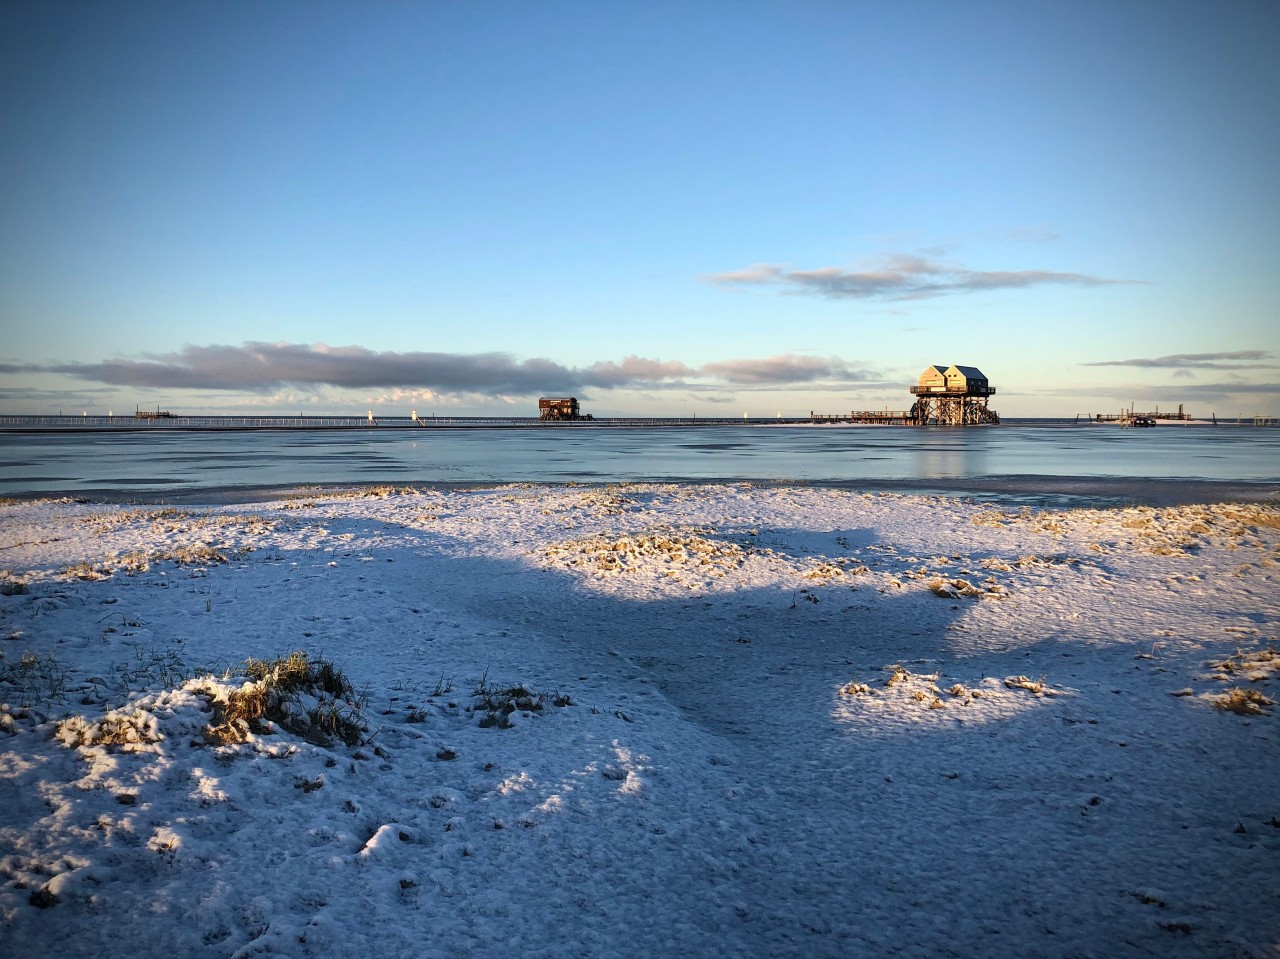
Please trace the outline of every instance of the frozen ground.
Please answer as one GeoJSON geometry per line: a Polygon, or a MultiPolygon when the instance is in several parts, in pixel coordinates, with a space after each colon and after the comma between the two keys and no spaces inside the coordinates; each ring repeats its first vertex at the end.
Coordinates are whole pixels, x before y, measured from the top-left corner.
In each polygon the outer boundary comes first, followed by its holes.
{"type": "Polygon", "coordinates": [[[168,508],[48,500],[0,505],[0,955],[13,956],[797,956],[1280,956],[1280,722],[1275,714],[1280,613],[1280,510],[1270,504],[1038,511],[945,499],[807,488],[640,486],[310,492],[273,502],[168,508]],[[258,688],[237,669],[299,650],[341,667],[354,690],[299,690],[268,718],[232,723],[230,706],[258,688]],[[356,743],[323,734],[323,717],[366,726],[356,743]]]}

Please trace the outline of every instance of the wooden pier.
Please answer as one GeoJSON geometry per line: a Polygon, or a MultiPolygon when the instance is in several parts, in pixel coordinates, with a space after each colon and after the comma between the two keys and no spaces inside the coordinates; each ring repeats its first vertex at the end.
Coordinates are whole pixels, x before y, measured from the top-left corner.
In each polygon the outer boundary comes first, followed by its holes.
{"type": "Polygon", "coordinates": [[[0,432],[118,432],[151,433],[273,430],[278,431],[332,430],[370,433],[406,430],[425,432],[440,429],[561,429],[584,430],[603,428],[682,428],[810,425],[810,417],[616,417],[555,421],[544,421],[536,417],[440,416],[436,415],[386,416],[317,415],[311,416],[196,416],[174,415],[168,418],[138,418],[131,414],[120,416],[56,415],[0,415],[0,432]]]}
{"type": "Polygon", "coordinates": [[[877,411],[852,411],[847,414],[818,414],[811,411],[809,421],[816,424],[833,423],[875,425],[917,425],[912,411],[908,410],[891,411],[886,409],[877,411]]]}
{"type": "Polygon", "coordinates": [[[1079,422],[1082,416],[1090,423],[1112,423],[1124,426],[1151,425],[1158,421],[1189,421],[1193,418],[1185,411],[1184,404],[1179,404],[1177,412],[1160,412],[1158,407],[1152,412],[1136,412],[1133,406],[1127,409],[1122,409],[1117,413],[1076,414],[1075,421],[1079,422]]]}
{"type": "Polygon", "coordinates": [[[174,419],[174,414],[169,411],[161,410],[158,405],[155,411],[144,411],[137,407],[134,415],[136,419],[143,420],[174,419]]]}

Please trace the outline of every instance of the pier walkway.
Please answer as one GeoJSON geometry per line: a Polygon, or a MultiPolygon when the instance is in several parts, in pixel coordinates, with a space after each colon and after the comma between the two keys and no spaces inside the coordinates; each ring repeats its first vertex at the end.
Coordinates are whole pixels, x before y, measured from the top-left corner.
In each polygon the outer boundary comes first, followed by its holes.
{"type": "Polygon", "coordinates": [[[556,429],[590,429],[604,427],[706,427],[756,425],[807,425],[817,421],[810,417],[705,418],[701,417],[673,418],[601,418],[573,421],[543,421],[536,417],[422,416],[381,417],[320,415],[312,416],[173,416],[155,417],[80,415],[0,415],[0,432],[44,431],[53,432],[115,431],[152,432],[242,430],[389,430],[520,428],[556,429]]]}

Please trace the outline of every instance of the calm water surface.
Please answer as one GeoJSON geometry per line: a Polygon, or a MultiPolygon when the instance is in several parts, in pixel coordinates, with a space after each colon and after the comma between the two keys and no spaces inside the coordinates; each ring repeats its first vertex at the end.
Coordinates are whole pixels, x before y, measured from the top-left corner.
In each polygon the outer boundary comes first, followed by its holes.
{"type": "Polygon", "coordinates": [[[1114,426],[1008,425],[988,429],[803,427],[424,429],[415,430],[18,433],[0,434],[0,494],[81,493],[147,494],[296,486],[302,484],[689,481],[720,479],[862,485],[871,488],[982,490],[1053,488],[1085,495],[1149,481],[1280,485],[1280,431],[1247,427],[1163,425],[1153,429],[1127,429],[1114,426]]]}

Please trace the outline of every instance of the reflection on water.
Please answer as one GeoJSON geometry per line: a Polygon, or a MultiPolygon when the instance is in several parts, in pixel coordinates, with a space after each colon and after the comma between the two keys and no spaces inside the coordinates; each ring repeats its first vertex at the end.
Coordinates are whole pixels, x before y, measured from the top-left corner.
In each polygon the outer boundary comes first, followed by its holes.
{"type": "Polygon", "coordinates": [[[1280,475],[1280,432],[1246,427],[1163,426],[1149,431],[1107,426],[1004,426],[995,428],[956,429],[800,427],[430,429],[311,432],[164,432],[0,434],[0,494],[72,493],[96,490],[195,490],[242,486],[287,486],[357,482],[600,482],[728,479],[836,483],[900,481],[915,485],[1007,477],[1195,479],[1229,482],[1277,482],[1280,475]]]}
{"type": "Polygon", "coordinates": [[[915,451],[915,473],[918,478],[937,479],[959,479],[987,475],[986,441],[976,436],[972,441],[965,442],[954,439],[950,442],[919,446],[915,451]]]}

